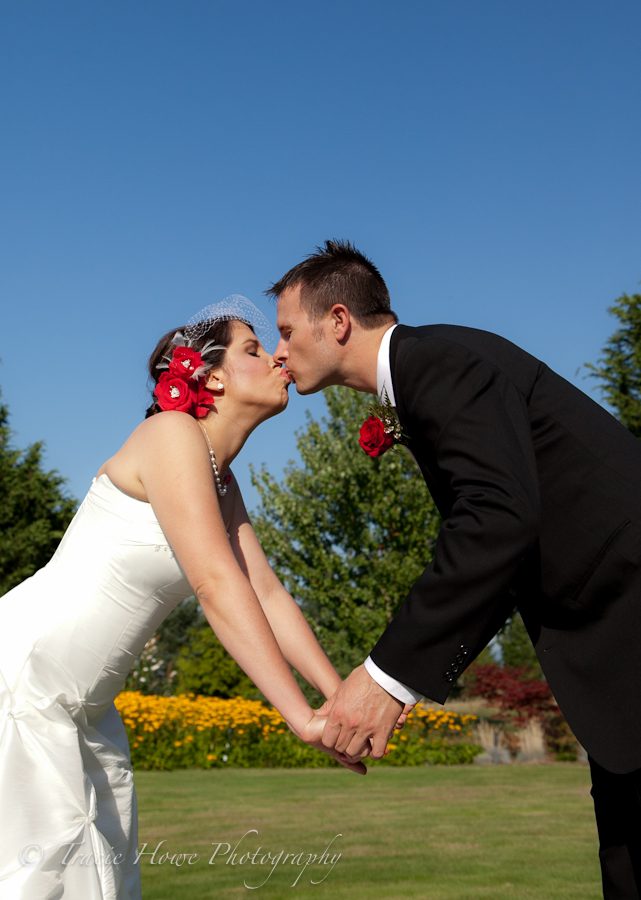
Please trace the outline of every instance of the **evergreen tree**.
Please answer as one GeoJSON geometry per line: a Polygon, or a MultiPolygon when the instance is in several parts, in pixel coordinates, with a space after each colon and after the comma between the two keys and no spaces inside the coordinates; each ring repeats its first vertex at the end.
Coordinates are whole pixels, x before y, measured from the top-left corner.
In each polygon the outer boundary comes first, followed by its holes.
{"type": "Polygon", "coordinates": [[[45,472],[41,469],[43,442],[35,443],[22,452],[11,446],[11,434],[8,424],[8,408],[0,403],[0,529],[2,536],[0,544],[0,595],[4,594],[46,564],[53,554],[75,512],[77,502],[64,491],[65,480],[56,471],[45,472]]]}
{"type": "Polygon", "coordinates": [[[497,635],[497,641],[500,647],[503,665],[516,668],[529,670],[533,677],[543,677],[542,671],[532,644],[520,614],[516,610],[497,635]]]}
{"type": "Polygon", "coordinates": [[[303,465],[289,464],[281,485],[265,470],[251,476],[260,496],[260,506],[252,521],[263,547],[279,578],[298,602],[330,659],[343,677],[363,661],[432,556],[440,521],[422,475],[404,447],[396,446],[377,459],[369,458],[358,445],[359,428],[368,415],[371,398],[346,388],[331,387],[324,390],[329,416],[320,423],[310,418],[307,427],[296,436],[303,465]]]}
{"type": "Polygon", "coordinates": [[[604,346],[598,365],[586,364],[586,368],[591,371],[591,375],[599,380],[602,394],[618,419],[637,437],[641,437],[641,294],[628,295],[623,293],[607,311],[619,320],[620,325],[604,346]]]}

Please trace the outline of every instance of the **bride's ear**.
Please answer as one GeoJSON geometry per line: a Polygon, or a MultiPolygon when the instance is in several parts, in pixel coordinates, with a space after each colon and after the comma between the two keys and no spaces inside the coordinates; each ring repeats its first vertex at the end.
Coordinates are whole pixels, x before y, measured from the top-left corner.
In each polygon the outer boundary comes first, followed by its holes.
{"type": "Polygon", "coordinates": [[[207,380],[204,386],[209,390],[215,392],[222,392],[224,389],[224,384],[221,380],[219,376],[212,371],[206,373],[207,380]]]}

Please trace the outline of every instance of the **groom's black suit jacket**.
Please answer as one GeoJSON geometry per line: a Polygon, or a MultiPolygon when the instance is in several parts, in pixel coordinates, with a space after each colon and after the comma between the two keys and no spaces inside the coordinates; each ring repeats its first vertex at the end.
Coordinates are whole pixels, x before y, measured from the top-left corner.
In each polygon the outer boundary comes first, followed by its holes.
{"type": "Polygon", "coordinates": [[[444,702],[457,677],[493,636],[517,604],[551,688],[572,729],[585,748],[607,770],[622,773],[641,767],[641,442],[595,402],[529,354],[497,335],[469,328],[439,325],[414,328],[399,325],[392,334],[390,353],[392,379],[399,421],[443,519],[433,559],[370,654],[382,670],[435,701],[444,702]]]}

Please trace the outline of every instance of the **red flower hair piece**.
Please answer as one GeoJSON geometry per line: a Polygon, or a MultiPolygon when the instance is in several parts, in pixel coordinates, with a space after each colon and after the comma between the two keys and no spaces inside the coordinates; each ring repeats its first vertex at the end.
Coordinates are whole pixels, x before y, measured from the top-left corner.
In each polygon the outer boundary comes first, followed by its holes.
{"type": "Polygon", "coordinates": [[[167,370],[162,373],[154,390],[154,394],[162,411],[172,410],[186,412],[197,418],[205,417],[214,403],[214,397],[205,385],[204,367],[200,353],[185,346],[175,346],[167,370]]]}

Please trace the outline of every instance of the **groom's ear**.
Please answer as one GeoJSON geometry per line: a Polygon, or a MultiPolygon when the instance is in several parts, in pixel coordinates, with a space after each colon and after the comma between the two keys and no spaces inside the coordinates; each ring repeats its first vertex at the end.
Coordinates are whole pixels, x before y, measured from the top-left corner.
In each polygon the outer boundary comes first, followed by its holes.
{"type": "Polygon", "coordinates": [[[339,343],[343,343],[349,336],[351,329],[351,317],[348,308],[342,304],[335,304],[330,311],[330,320],[332,332],[334,336],[339,343]]]}

